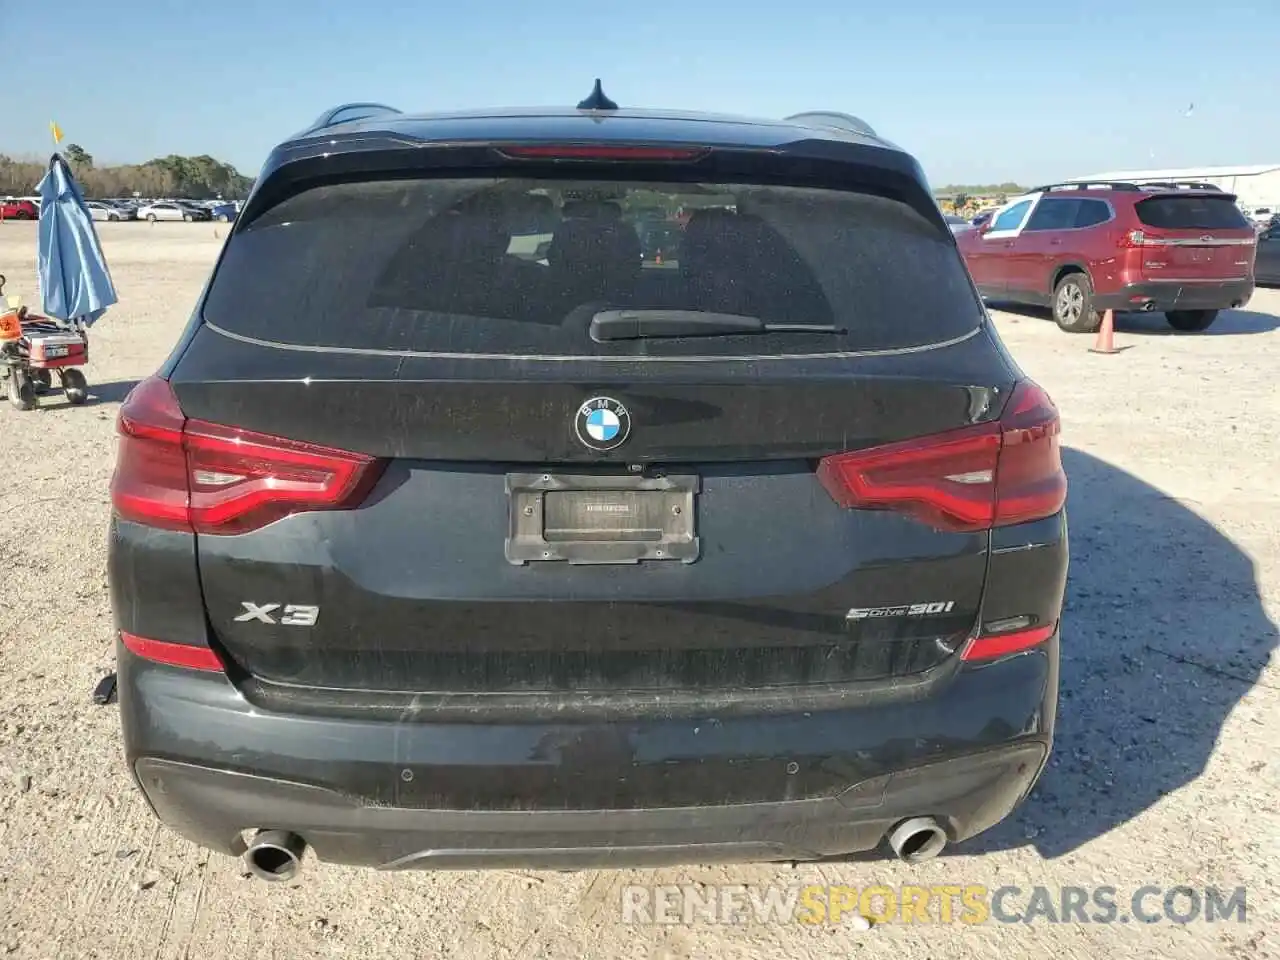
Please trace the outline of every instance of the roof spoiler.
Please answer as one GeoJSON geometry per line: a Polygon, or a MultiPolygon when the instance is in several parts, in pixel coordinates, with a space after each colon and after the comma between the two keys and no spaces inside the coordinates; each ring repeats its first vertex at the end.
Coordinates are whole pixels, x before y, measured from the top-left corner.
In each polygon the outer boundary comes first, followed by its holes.
{"type": "Polygon", "coordinates": [[[879,138],[877,132],[865,121],[850,114],[832,111],[807,111],[783,118],[787,122],[808,126],[836,129],[871,137],[879,138]]]}
{"type": "Polygon", "coordinates": [[[337,124],[378,117],[401,115],[403,111],[385,104],[370,102],[352,102],[336,106],[322,113],[316,120],[298,135],[302,136],[314,133],[337,124]]]}

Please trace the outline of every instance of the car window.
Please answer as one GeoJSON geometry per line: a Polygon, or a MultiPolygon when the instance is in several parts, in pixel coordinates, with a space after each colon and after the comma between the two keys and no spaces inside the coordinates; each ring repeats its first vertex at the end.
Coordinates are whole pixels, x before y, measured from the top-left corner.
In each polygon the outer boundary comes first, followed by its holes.
{"type": "Polygon", "coordinates": [[[1085,228],[1103,223],[1111,218],[1111,210],[1105,201],[1090,199],[1083,199],[1078,202],[1075,224],[1076,228],[1085,228]]]}
{"type": "Polygon", "coordinates": [[[994,218],[991,225],[991,232],[1017,229],[1034,201],[1029,199],[1015,204],[994,218]]]}
{"type": "Polygon", "coordinates": [[[1134,207],[1140,221],[1148,227],[1173,229],[1231,229],[1249,227],[1248,221],[1229,196],[1190,195],[1186,196],[1157,196],[1140,201],[1134,207]]]}
{"type": "Polygon", "coordinates": [[[335,184],[316,187],[281,202],[236,231],[214,276],[203,310],[205,321],[250,338],[317,346],[513,356],[722,356],[798,354],[901,348],[951,339],[976,329],[982,314],[952,237],[922,213],[890,198],[852,191],[744,184],[472,178],[335,184]],[[591,317],[607,307],[741,314],[780,324],[834,324],[838,334],[801,332],[596,342],[588,334],[591,317]]]}
{"type": "Polygon", "coordinates": [[[1027,224],[1026,231],[1039,231],[1072,228],[1075,224],[1078,200],[1065,198],[1044,197],[1038,203],[1027,224]]]}

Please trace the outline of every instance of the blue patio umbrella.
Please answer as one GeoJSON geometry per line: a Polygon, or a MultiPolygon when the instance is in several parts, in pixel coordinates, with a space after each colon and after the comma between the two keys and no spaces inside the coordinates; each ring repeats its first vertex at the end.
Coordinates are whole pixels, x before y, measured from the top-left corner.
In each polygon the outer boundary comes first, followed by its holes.
{"type": "Polygon", "coordinates": [[[59,154],[53,154],[47,173],[38,186],[41,202],[38,229],[37,266],[43,313],[61,321],[77,321],[87,327],[93,325],[118,300],[92,220],[79,187],[66,163],[59,154]]]}

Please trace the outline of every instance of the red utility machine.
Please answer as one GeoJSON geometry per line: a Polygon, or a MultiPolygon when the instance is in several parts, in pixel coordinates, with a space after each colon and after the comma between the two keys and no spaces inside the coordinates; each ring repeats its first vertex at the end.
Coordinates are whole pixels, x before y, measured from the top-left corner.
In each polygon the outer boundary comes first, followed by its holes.
{"type": "MultiPolygon", "coordinates": [[[[10,310],[0,300],[0,379],[4,379],[8,398],[18,409],[29,410],[36,406],[38,395],[51,389],[55,370],[68,403],[75,405],[83,404],[88,396],[86,377],[80,369],[88,360],[87,334],[79,324],[65,325],[44,317],[29,315],[25,307],[10,310]]],[[[4,277],[0,275],[0,296],[3,295],[4,277]]]]}

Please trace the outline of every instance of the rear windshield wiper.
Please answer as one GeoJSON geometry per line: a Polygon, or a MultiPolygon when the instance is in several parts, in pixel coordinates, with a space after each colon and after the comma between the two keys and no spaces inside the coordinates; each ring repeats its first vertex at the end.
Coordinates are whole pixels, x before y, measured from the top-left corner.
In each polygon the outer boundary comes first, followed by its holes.
{"type": "Polygon", "coordinates": [[[843,334],[846,330],[830,324],[782,323],[768,323],[758,317],[734,314],[682,310],[644,309],[638,310],[609,310],[595,313],[590,325],[590,336],[597,342],[651,338],[741,335],[745,334],[800,333],[843,334]]]}

